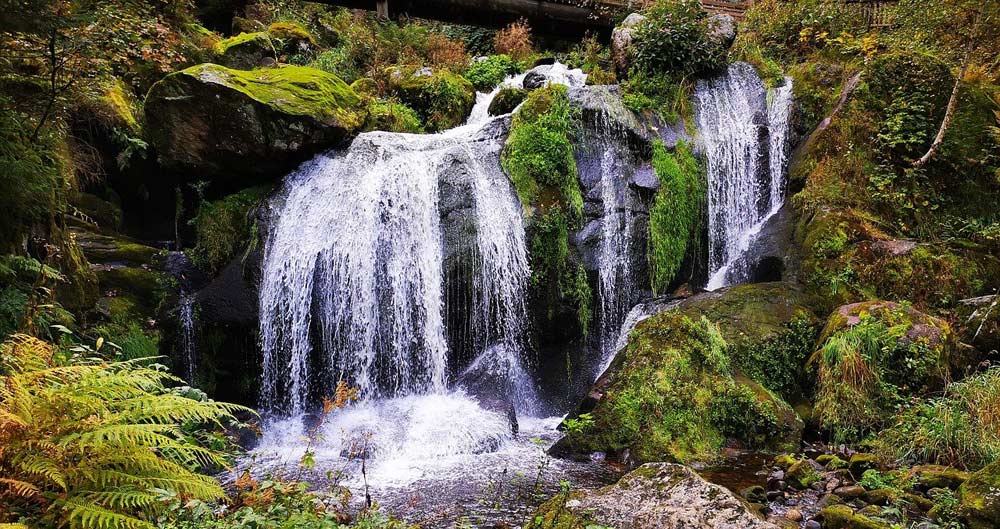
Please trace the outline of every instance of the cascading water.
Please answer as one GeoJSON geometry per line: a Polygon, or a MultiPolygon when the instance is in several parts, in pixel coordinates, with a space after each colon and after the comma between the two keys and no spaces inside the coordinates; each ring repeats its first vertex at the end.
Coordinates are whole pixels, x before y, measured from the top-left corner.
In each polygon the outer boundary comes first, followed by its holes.
{"type": "Polygon", "coordinates": [[[178,309],[178,318],[180,326],[181,336],[180,344],[181,343],[185,364],[185,371],[186,381],[190,384],[194,384],[197,371],[197,363],[198,361],[196,347],[194,303],[196,298],[190,294],[185,294],[180,297],[178,309]]]}
{"type": "Polygon", "coordinates": [[[791,78],[786,78],[783,85],[768,91],[752,66],[746,63],[733,63],[725,74],[713,79],[698,82],[695,95],[697,124],[705,145],[708,173],[709,275],[708,290],[749,280],[749,269],[746,254],[760,228],[783,205],[786,170],[789,117],[792,101],[791,78]]]}

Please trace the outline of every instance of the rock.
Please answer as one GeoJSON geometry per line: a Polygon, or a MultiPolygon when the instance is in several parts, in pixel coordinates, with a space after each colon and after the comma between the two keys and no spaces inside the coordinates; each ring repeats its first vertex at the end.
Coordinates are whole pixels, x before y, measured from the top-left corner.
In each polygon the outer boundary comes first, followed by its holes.
{"type": "Polygon", "coordinates": [[[452,128],[464,122],[469,115],[475,102],[475,90],[471,83],[463,77],[445,70],[435,70],[429,67],[407,66],[398,66],[386,69],[390,88],[401,100],[420,115],[427,131],[434,132],[452,128]]]}
{"type": "Polygon", "coordinates": [[[961,300],[956,308],[958,319],[958,327],[961,334],[962,341],[972,345],[982,352],[996,355],[1000,348],[1000,296],[992,295],[961,300]]]}
{"type": "Polygon", "coordinates": [[[848,500],[851,500],[862,496],[866,492],[863,486],[857,485],[846,485],[837,488],[832,492],[841,498],[848,500]]]}
{"type": "Polygon", "coordinates": [[[767,501],[771,502],[780,501],[785,497],[785,493],[781,490],[771,490],[766,493],[766,497],[767,501]]]}
{"type": "Polygon", "coordinates": [[[803,459],[798,461],[790,467],[786,473],[786,480],[791,487],[801,490],[809,488],[814,484],[820,481],[821,477],[817,471],[813,466],[813,462],[808,459],[803,459]]]}
{"type": "Polygon", "coordinates": [[[525,76],[522,82],[523,89],[528,90],[534,90],[546,86],[548,80],[545,75],[535,70],[530,70],[525,76]]]}
{"type": "Polygon", "coordinates": [[[541,506],[532,517],[529,527],[536,529],[583,529],[595,524],[620,529],[778,529],[774,525],[763,520],[725,488],[709,483],[687,467],[668,463],[649,463],[626,475],[617,483],[592,492],[582,492],[558,495],[541,506]]]}
{"type": "Polygon", "coordinates": [[[848,463],[835,455],[829,454],[823,454],[816,458],[817,463],[824,466],[827,470],[835,470],[849,467],[848,463]]]}
{"type": "Polygon", "coordinates": [[[92,264],[113,264],[139,266],[139,265],[151,263],[156,255],[163,250],[149,246],[120,235],[113,236],[109,235],[103,235],[89,231],[74,228],[70,230],[87,259],[92,264]]]}
{"type": "MultiPolygon", "coordinates": [[[[957,341],[948,323],[907,306],[885,301],[868,301],[839,307],[831,315],[818,341],[819,351],[809,361],[816,375],[816,403],[813,416],[823,429],[842,439],[855,440],[883,426],[894,413],[895,398],[926,395],[943,387],[950,374],[950,360],[957,341]],[[870,374],[858,383],[840,375],[842,368],[838,363],[852,358],[862,358],[863,366],[851,368],[870,374]],[[842,340],[846,340],[853,352],[837,355],[824,354],[825,346],[839,347],[842,340]],[[863,382],[868,379],[879,380],[877,384],[863,382]],[[858,342],[857,332],[862,332],[864,337],[858,342]]],[[[851,471],[857,477],[861,477],[852,464],[851,471]]]]}
{"type": "Polygon", "coordinates": [[[998,521],[1000,521],[1000,459],[971,475],[959,488],[958,495],[960,501],[959,512],[969,529],[996,529],[998,521]]]}
{"type": "Polygon", "coordinates": [[[729,48],[735,40],[737,32],[734,18],[730,15],[726,14],[713,14],[708,19],[708,38],[722,48],[729,48]]]}
{"type": "Polygon", "coordinates": [[[803,515],[800,510],[794,509],[790,509],[784,514],[784,518],[790,521],[795,522],[799,522],[803,520],[803,515]]]}
{"type": "Polygon", "coordinates": [[[245,72],[211,64],[201,64],[168,75],[150,89],[144,108],[151,139],[162,164],[172,169],[189,171],[199,179],[234,180],[246,187],[249,180],[267,180],[280,176],[318,151],[341,144],[351,138],[364,123],[366,112],[357,94],[337,76],[313,68],[290,66],[245,72]]]}
{"type": "Polygon", "coordinates": [[[969,479],[970,473],[953,468],[939,465],[918,465],[911,468],[909,471],[915,478],[917,486],[924,490],[928,490],[934,488],[946,488],[952,490],[956,490],[965,482],[969,479]]]}
{"type": "Polygon", "coordinates": [[[883,522],[871,519],[861,514],[857,514],[849,507],[842,505],[836,505],[827,507],[821,510],[820,514],[823,520],[823,529],[890,529],[889,525],[883,522]]]}
{"type": "Polygon", "coordinates": [[[285,22],[276,22],[265,31],[258,31],[240,34],[220,41],[216,46],[216,51],[220,56],[220,64],[231,68],[242,69],[250,69],[262,66],[267,62],[273,63],[282,56],[309,51],[315,44],[311,35],[303,28],[295,23],[285,22]]]}
{"type": "Polygon", "coordinates": [[[811,519],[804,524],[803,529],[822,529],[822,527],[820,523],[815,520],[811,519]]]}
{"type": "Polygon", "coordinates": [[[634,34],[639,25],[646,20],[646,17],[637,13],[632,13],[626,17],[622,23],[612,31],[611,42],[611,52],[616,72],[620,75],[627,73],[631,63],[631,50],[630,48],[634,34]]]}
{"type": "Polygon", "coordinates": [[[848,467],[852,475],[859,479],[860,479],[866,470],[875,470],[879,469],[879,463],[877,455],[866,453],[855,453],[850,458],[848,467]]]}
{"type": "Polygon", "coordinates": [[[893,492],[885,489],[879,489],[867,491],[862,495],[862,499],[869,504],[879,506],[884,506],[890,504],[893,498],[893,492]]]}
{"type": "Polygon", "coordinates": [[[585,432],[571,432],[553,447],[553,454],[566,455],[600,451],[614,454],[628,447],[637,461],[654,461],[666,458],[679,461],[710,460],[719,456],[727,437],[737,439],[748,446],[795,447],[801,435],[802,424],[789,406],[752,380],[732,375],[728,368],[725,342],[717,328],[706,319],[684,311],[666,311],[640,322],[630,334],[629,345],[612,366],[614,373],[603,395],[591,412],[596,425],[585,432]],[[698,400],[686,396],[698,394],[698,400]]]}
{"type": "Polygon", "coordinates": [[[527,95],[527,90],[517,88],[505,87],[499,91],[492,101],[488,109],[489,115],[494,116],[511,113],[523,101],[527,95]]]}
{"type": "Polygon", "coordinates": [[[756,485],[744,489],[739,493],[743,498],[752,503],[763,503],[767,501],[766,492],[763,487],[756,485]]]}

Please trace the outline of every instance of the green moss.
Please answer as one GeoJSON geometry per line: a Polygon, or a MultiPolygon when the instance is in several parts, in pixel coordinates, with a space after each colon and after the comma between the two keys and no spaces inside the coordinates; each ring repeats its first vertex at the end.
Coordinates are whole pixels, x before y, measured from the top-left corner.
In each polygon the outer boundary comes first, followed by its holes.
{"type": "Polygon", "coordinates": [[[242,33],[235,36],[219,41],[216,45],[216,52],[222,55],[233,52],[234,49],[243,48],[253,48],[254,50],[263,49],[271,49],[273,55],[273,46],[270,40],[270,34],[265,31],[260,32],[242,33]]]}
{"type": "Polygon", "coordinates": [[[585,515],[578,514],[566,507],[567,502],[573,500],[575,495],[571,493],[563,492],[553,497],[538,507],[529,522],[525,525],[525,529],[585,529],[589,527],[595,527],[585,515]]]}
{"type": "Polygon", "coordinates": [[[717,327],[704,318],[693,319],[677,311],[668,311],[656,315],[640,323],[630,337],[629,344],[620,358],[616,376],[593,412],[595,427],[586,432],[570,433],[566,442],[576,450],[617,452],[628,448],[636,461],[671,461],[716,460],[727,437],[735,437],[750,446],[774,446],[796,436],[802,430],[788,406],[758,385],[734,375],[726,351],[727,346],[717,327]]]}
{"type": "Polygon", "coordinates": [[[376,81],[370,78],[361,78],[352,82],[350,86],[356,93],[362,96],[375,97],[378,92],[378,86],[376,81]]]}
{"type": "Polygon", "coordinates": [[[520,88],[505,87],[498,92],[492,101],[488,109],[488,114],[496,116],[513,112],[516,107],[524,101],[528,94],[527,90],[520,88]]]}
{"type": "Polygon", "coordinates": [[[375,99],[368,106],[368,116],[363,131],[381,131],[419,133],[423,131],[420,118],[416,112],[404,104],[395,101],[375,99]]]}
{"type": "Polygon", "coordinates": [[[174,76],[190,76],[202,82],[218,84],[238,92],[250,99],[285,114],[313,117],[321,121],[335,121],[350,129],[359,128],[366,117],[360,99],[348,85],[337,76],[312,68],[297,66],[286,66],[250,71],[240,71],[213,64],[201,64],[169,75],[167,79],[174,76]]]}
{"type": "Polygon", "coordinates": [[[141,115],[141,110],[130,89],[121,81],[116,79],[100,98],[102,102],[114,118],[114,124],[124,126],[133,133],[138,133],[142,129],[137,116],[141,115]]]}
{"type": "Polygon", "coordinates": [[[256,224],[249,214],[270,192],[270,186],[261,186],[244,190],[216,201],[202,203],[196,216],[192,221],[194,227],[196,244],[189,253],[193,262],[202,269],[214,273],[226,265],[241,251],[249,247],[254,243],[256,224]]]}
{"type": "Polygon", "coordinates": [[[530,251],[533,284],[543,292],[542,304],[551,320],[564,304],[570,305],[576,313],[581,333],[586,334],[590,324],[592,295],[584,268],[570,260],[569,237],[572,230],[577,228],[582,218],[583,199],[579,184],[571,139],[577,128],[576,115],[569,103],[566,87],[554,86],[532,91],[512,119],[512,127],[501,157],[502,166],[511,179],[529,219],[530,251]]]}
{"type": "Polygon", "coordinates": [[[941,387],[949,372],[948,357],[954,346],[954,337],[947,323],[925,315],[905,306],[882,302],[869,302],[842,307],[832,315],[820,339],[821,347],[809,361],[817,376],[815,413],[820,425],[838,442],[859,440],[884,425],[896,407],[911,395],[922,395],[941,387]]]}
{"type": "Polygon", "coordinates": [[[819,473],[812,467],[812,463],[807,459],[803,459],[797,461],[788,468],[785,475],[786,482],[795,489],[807,489],[813,484],[821,480],[819,473]]]}
{"type": "Polygon", "coordinates": [[[471,83],[464,78],[446,70],[434,70],[412,66],[399,66],[386,70],[390,86],[396,95],[406,104],[418,112],[423,120],[425,128],[431,133],[455,127],[464,122],[470,112],[475,101],[475,91],[471,83]]]}
{"type": "Polygon", "coordinates": [[[814,318],[805,314],[801,314],[785,324],[785,330],[762,340],[748,340],[736,343],[730,351],[734,364],[740,372],[763,385],[767,389],[776,393],[789,402],[798,402],[805,394],[805,388],[803,383],[805,362],[813,351],[814,343],[819,330],[814,318]]]}
{"type": "Polygon", "coordinates": [[[889,525],[883,522],[873,519],[861,514],[857,514],[849,507],[845,505],[834,505],[824,508],[820,513],[824,522],[823,528],[836,529],[890,529],[889,525]]]}
{"type": "Polygon", "coordinates": [[[668,153],[661,142],[655,142],[652,163],[660,184],[650,208],[649,233],[649,257],[651,286],[654,293],[665,291],[675,279],[697,236],[703,205],[705,171],[686,143],[678,142],[674,153],[668,153]]]}
{"type": "Polygon", "coordinates": [[[995,529],[997,520],[1000,520],[1000,459],[974,474],[959,488],[960,512],[969,529],[995,529]]]}
{"type": "Polygon", "coordinates": [[[289,40],[297,40],[306,41],[310,43],[316,43],[310,32],[300,25],[293,22],[281,21],[270,24],[268,28],[268,33],[274,38],[289,40]]]}

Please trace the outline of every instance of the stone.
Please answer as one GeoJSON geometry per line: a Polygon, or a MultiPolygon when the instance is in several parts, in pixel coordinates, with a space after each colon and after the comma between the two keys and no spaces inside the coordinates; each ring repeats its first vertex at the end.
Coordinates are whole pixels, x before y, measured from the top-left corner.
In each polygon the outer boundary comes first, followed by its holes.
{"type": "Polygon", "coordinates": [[[455,127],[465,122],[471,111],[476,99],[474,87],[467,79],[444,69],[435,70],[429,67],[409,66],[397,66],[386,69],[390,89],[400,100],[419,114],[427,132],[437,132],[455,127]]]}
{"type": "Polygon", "coordinates": [[[800,510],[795,509],[789,509],[783,516],[788,520],[794,522],[799,522],[803,520],[803,515],[800,510]]]}
{"type": "Polygon", "coordinates": [[[611,53],[616,72],[620,74],[626,74],[631,64],[631,52],[630,48],[634,34],[639,25],[646,20],[646,17],[637,13],[632,13],[625,18],[621,24],[612,31],[611,42],[611,53]]]}
{"type": "Polygon", "coordinates": [[[879,463],[878,458],[875,454],[863,453],[856,453],[851,456],[849,462],[849,469],[852,475],[859,479],[861,478],[865,471],[879,468],[879,463]]]}
{"type": "Polygon", "coordinates": [[[813,519],[810,519],[804,524],[803,529],[822,529],[822,525],[817,521],[813,519]]]}
{"type": "Polygon", "coordinates": [[[752,503],[763,503],[767,501],[766,492],[764,488],[758,485],[754,485],[743,489],[740,494],[743,498],[752,503]]]}
{"type": "Polygon", "coordinates": [[[532,517],[531,528],[536,529],[584,529],[595,524],[620,529],[777,529],[776,525],[765,521],[745,504],[725,488],[709,483],[688,467],[669,463],[649,463],[624,476],[618,483],[593,491],[557,495],[541,506],[532,517]]]}
{"type": "Polygon", "coordinates": [[[996,529],[998,521],[1000,521],[1000,459],[973,474],[959,487],[958,496],[960,501],[959,512],[969,529],[996,529]]]}
{"type": "Polygon", "coordinates": [[[542,73],[532,70],[526,74],[522,82],[522,87],[526,90],[534,90],[546,86],[548,80],[542,73]]]}
{"type": "Polygon", "coordinates": [[[803,459],[798,461],[790,467],[786,473],[786,480],[791,487],[802,490],[809,488],[814,484],[820,481],[820,476],[813,466],[813,462],[808,459],[803,459]]]}
{"type": "Polygon", "coordinates": [[[732,45],[736,38],[737,33],[735,20],[731,15],[725,14],[713,14],[708,19],[708,38],[722,48],[728,48],[732,45]]]}
{"type": "Polygon", "coordinates": [[[505,87],[498,92],[492,101],[488,109],[489,115],[494,116],[511,113],[524,100],[527,95],[526,90],[517,88],[505,87]]]}
{"type": "Polygon", "coordinates": [[[963,483],[969,479],[970,473],[953,468],[940,465],[918,465],[911,468],[910,471],[915,477],[917,486],[924,490],[928,490],[934,488],[946,488],[952,490],[957,490],[963,483]]]}
{"type": "Polygon", "coordinates": [[[866,491],[861,485],[847,485],[836,488],[833,493],[842,498],[848,500],[854,499],[862,496],[866,491]]]}
{"type": "Polygon", "coordinates": [[[169,169],[189,172],[193,178],[221,181],[237,181],[245,188],[252,180],[274,180],[321,150],[343,144],[357,133],[365,121],[367,112],[356,93],[337,76],[313,68],[290,66],[250,71],[240,71],[213,64],[201,64],[170,74],[151,87],[144,106],[150,138],[162,164],[169,169]]]}
{"type": "Polygon", "coordinates": [[[824,508],[819,512],[823,520],[823,529],[890,529],[890,526],[884,522],[873,520],[863,515],[855,513],[850,507],[843,505],[835,505],[824,508]]]}
{"type": "Polygon", "coordinates": [[[309,51],[315,43],[311,35],[303,28],[297,24],[286,22],[278,22],[271,25],[267,30],[244,33],[225,39],[216,44],[216,52],[219,56],[219,63],[230,68],[243,69],[250,69],[275,63],[280,56],[309,51]]]}

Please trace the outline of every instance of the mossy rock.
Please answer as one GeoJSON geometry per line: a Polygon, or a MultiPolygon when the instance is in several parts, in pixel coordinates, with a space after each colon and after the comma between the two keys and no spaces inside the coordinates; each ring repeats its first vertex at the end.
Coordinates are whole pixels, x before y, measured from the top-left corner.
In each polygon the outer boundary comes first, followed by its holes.
{"type": "Polygon", "coordinates": [[[924,490],[936,488],[956,490],[970,478],[970,473],[955,468],[938,465],[919,465],[911,468],[908,472],[916,479],[916,484],[924,490]]]}
{"type": "Polygon", "coordinates": [[[428,132],[435,132],[455,127],[464,122],[469,115],[475,102],[475,90],[469,81],[458,75],[445,70],[435,70],[428,67],[408,66],[397,66],[386,70],[390,88],[404,103],[419,113],[428,132]]]}
{"type": "Polygon", "coordinates": [[[83,225],[95,225],[98,230],[109,232],[116,232],[120,230],[122,221],[122,208],[113,201],[104,199],[89,193],[76,193],[71,201],[72,208],[76,208],[76,215],[69,216],[68,220],[80,220],[83,225]]]}
{"type": "Polygon", "coordinates": [[[358,95],[338,77],[317,69],[298,66],[287,66],[250,71],[240,71],[213,64],[201,64],[171,74],[152,86],[146,99],[145,110],[152,142],[163,164],[169,168],[193,170],[202,178],[238,180],[275,178],[320,150],[342,144],[359,131],[365,120],[367,111],[358,95]]]}
{"type": "Polygon", "coordinates": [[[157,308],[164,293],[170,286],[171,280],[170,276],[149,268],[111,265],[96,265],[95,269],[101,290],[105,293],[127,298],[137,305],[142,307],[145,314],[149,314],[157,308]]]}
{"type": "Polygon", "coordinates": [[[376,80],[369,78],[360,78],[351,83],[350,87],[360,96],[375,97],[378,93],[378,86],[376,80]]]}
{"type": "Polygon", "coordinates": [[[616,358],[611,381],[591,413],[595,423],[584,431],[570,433],[554,447],[555,453],[588,453],[597,451],[618,455],[627,450],[634,461],[704,461],[718,459],[727,438],[737,439],[748,446],[762,448],[795,448],[802,433],[802,424],[785,402],[759,385],[734,373],[726,352],[726,343],[716,326],[704,317],[692,318],[680,311],[668,310],[655,315],[640,323],[631,334],[626,349],[616,358]]]}
{"type": "Polygon", "coordinates": [[[92,270],[86,256],[72,233],[59,232],[62,239],[63,250],[60,256],[60,267],[63,279],[56,287],[56,297],[60,304],[67,310],[79,313],[90,309],[99,297],[98,278],[92,270]]]}
{"type": "Polygon", "coordinates": [[[950,375],[950,359],[957,345],[955,336],[948,323],[907,306],[885,301],[871,301],[846,305],[834,311],[821,334],[817,348],[809,363],[810,371],[815,374],[816,396],[814,416],[821,428],[831,434],[836,442],[859,441],[868,434],[881,428],[893,415],[897,407],[913,396],[923,396],[942,388],[950,375]]]}
{"type": "Polygon", "coordinates": [[[305,29],[297,24],[289,22],[276,22],[265,31],[247,32],[222,40],[216,44],[215,50],[219,57],[219,62],[225,66],[238,69],[250,69],[271,64],[280,60],[284,56],[308,50],[316,44],[311,34],[305,29]]]}
{"type": "Polygon", "coordinates": [[[505,87],[498,92],[492,101],[488,109],[488,113],[492,116],[507,114],[513,112],[517,106],[523,102],[527,96],[528,92],[521,88],[505,87]]]}
{"type": "Polygon", "coordinates": [[[258,245],[255,219],[251,213],[271,193],[271,186],[258,186],[249,188],[214,201],[204,202],[200,205],[196,217],[192,220],[195,234],[195,246],[187,252],[192,262],[201,269],[213,275],[249,247],[254,247],[258,245]]]}
{"type": "Polygon", "coordinates": [[[959,488],[960,514],[969,529],[995,529],[1000,521],[1000,461],[996,461],[971,475],[959,488]]]}
{"type": "Polygon", "coordinates": [[[83,230],[74,230],[74,234],[88,261],[93,264],[109,264],[113,263],[137,266],[151,263],[156,255],[160,253],[161,249],[149,246],[120,235],[104,235],[83,230]]]}
{"type": "Polygon", "coordinates": [[[792,487],[798,489],[807,489],[813,484],[821,480],[821,476],[811,461],[807,457],[797,461],[788,468],[785,475],[786,482],[792,487]]]}
{"type": "Polygon", "coordinates": [[[889,525],[883,522],[869,518],[862,514],[857,514],[849,507],[845,505],[835,505],[826,507],[819,512],[823,520],[823,525],[824,529],[890,529],[889,525]]]}

